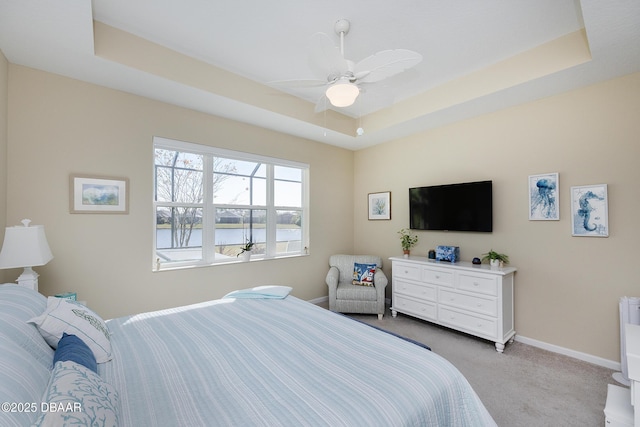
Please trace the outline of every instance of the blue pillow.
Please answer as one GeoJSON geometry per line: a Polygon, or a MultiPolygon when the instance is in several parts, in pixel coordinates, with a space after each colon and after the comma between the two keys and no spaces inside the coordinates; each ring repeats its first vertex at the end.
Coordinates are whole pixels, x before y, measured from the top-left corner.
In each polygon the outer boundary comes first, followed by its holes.
{"type": "Polygon", "coordinates": [[[81,339],[74,335],[63,333],[63,335],[54,354],[53,364],[55,365],[57,361],[72,361],[82,365],[91,370],[97,373],[97,364],[96,359],[91,349],[81,339]]]}

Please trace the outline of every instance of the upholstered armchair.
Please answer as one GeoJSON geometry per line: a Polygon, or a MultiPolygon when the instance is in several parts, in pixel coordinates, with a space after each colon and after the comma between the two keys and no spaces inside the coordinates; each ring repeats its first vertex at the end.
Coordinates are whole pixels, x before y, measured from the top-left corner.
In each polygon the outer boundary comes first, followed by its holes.
{"type": "Polygon", "coordinates": [[[329,291],[329,309],[336,312],[377,314],[379,319],[383,317],[385,309],[385,290],[388,280],[382,269],[382,261],[380,257],[368,255],[332,255],[329,260],[330,269],[326,277],[326,281],[329,291]],[[373,286],[353,285],[355,263],[362,264],[373,264],[377,266],[373,280],[373,286]]]}

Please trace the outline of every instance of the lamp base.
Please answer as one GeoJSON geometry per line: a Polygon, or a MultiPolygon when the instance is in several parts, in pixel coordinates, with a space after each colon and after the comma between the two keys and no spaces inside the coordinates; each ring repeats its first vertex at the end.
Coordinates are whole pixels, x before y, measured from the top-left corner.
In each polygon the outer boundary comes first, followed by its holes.
{"type": "Polygon", "coordinates": [[[33,271],[32,267],[25,267],[23,272],[16,281],[19,285],[27,287],[36,291],[38,291],[38,274],[34,271],[33,271]]]}

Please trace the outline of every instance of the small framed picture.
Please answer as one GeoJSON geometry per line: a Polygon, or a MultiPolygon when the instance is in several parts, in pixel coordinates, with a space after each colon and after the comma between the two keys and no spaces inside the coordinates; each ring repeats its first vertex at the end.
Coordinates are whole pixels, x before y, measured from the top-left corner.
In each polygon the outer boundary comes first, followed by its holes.
{"type": "Polygon", "coordinates": [[[70,213],[87,213],[110,214],[128,214],[128,190],[129,182],[127,178],[102,177],[81,175],[70,175],[70,213]]]}
{"type": "Polygon", "coordinates": [[[559,177],[558,173],[541,174],[529,176],[529,220],[559,220],[559,177]]]}
{"type": "Polygon", "coordinates": [[[609,233],[608,222],[608,197],[606,184],[601,184],[597,185],[592,185],[571,187],[572,236],[608,237],[609,233]]]}
{"type": "Polygon", "coordinates": [[[388,192],[370,193],[368,195],[368,220],[391,220],[391,193],[389,190],[388,192]]]}

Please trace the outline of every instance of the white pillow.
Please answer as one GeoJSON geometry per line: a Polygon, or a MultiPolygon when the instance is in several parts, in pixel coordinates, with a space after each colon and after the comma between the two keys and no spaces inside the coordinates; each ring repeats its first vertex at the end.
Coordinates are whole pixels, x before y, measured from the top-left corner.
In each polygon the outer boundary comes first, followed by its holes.
{"type": "Polygon", "coordinates": [[[28,321],[34,323],[43,337],[51,347],[56,348],[64,332],[70,335],[75,335],[85,342],[95,355],[97,363],[103,363],[111,360],[111,347],[109,331],[103,319],[91,310],[79,303],[68,299],[49,297],[47,301],[47,308],[43,314],[28,321]]]}
{"type": "Polygon", "coordinates": [[[62,361],[55,364],[48,386],[39,409],[43,412],[33,425],[38,427],[63,426],[90,426],[117,427],[119,423],[118,418],[118,394],[115,388],[106,382],[97,374],[85,367],[72,361],[62,361]]]}

